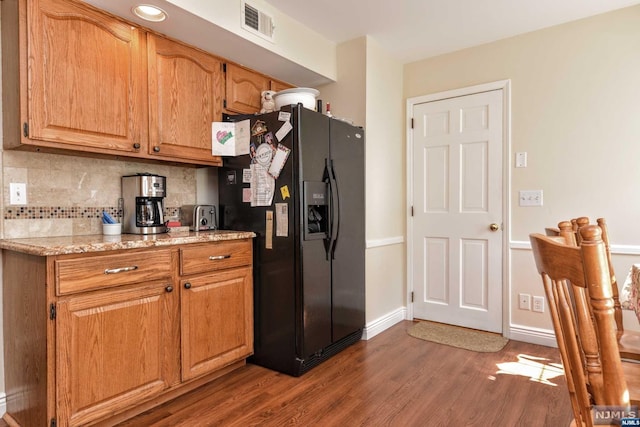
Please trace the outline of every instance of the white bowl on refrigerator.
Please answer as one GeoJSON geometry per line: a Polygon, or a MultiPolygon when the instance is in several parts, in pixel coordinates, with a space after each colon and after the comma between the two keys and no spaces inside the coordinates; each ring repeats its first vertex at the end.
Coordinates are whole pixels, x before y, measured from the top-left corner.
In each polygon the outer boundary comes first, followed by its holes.
{"type": "Polygon", "coordinates": [[[316,101],[319,91],[312,88],[293,88],[277,92],[274,96],[275,106],[276,110],[278,110],[283,106],[294,104],[302,103],[304,107],[316,111],[316,101]]]}

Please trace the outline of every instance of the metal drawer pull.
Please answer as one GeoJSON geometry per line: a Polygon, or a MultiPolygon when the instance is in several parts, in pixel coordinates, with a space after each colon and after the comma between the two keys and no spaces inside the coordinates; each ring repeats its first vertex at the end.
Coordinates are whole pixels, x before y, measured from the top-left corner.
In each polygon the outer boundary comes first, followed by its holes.
{"type": "Polygon", "coordinates": [[[209,256],[209,260],[213,260],[212,261],[216,260],[220,260],[227,259],[231,257],[231,255],[221,255],[217,256],[209,256]]]}
{"type": "Polygon", "coordinates": [[[113,274],[131,271],[139,269],[138,268],[138,266],[133,265],[135,266],[126,267],[111,269],[106,269],[104,270],[104,274],[113,274]]]}

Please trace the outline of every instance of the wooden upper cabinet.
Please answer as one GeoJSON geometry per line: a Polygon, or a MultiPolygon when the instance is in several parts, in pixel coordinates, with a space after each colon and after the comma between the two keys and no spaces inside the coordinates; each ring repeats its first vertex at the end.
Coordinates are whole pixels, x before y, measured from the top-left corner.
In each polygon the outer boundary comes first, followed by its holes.
{"type": "Polygon", "coordinates": [[[226,63],[226,109],[232,112],[248,114],[257,113],[261,110],[261,92],[267,90],[271,90],[271,80],[267,77],[254,71],[249,70],[231,63],[226,63]]]}
{"type": "Polygon", "coordinates": [[[30,139],[48,141],[78,150],[89,147],[89,151],[115,151],[136,152],[146,147],[147,139],[146,82],[144,76],[146,65],[146,46],[145,33],[139,29],[76,3],[58,0],[29,0],[27,9],[28,29],[27,39],[29,56],[28,69],[28,133],[30,139]]]}
{"type": "Polygon", "coordinates": [[[149,154],[153,155],[221,164],[220,158],[211,155],[211,144],[212,140],[211,123],[222,119],[224,88],[222,62],[216,57],[199,50],[168,39],[149,34],[148,39],[149,130],[149,154]]]}
{"type": "Polygon", "coordinates": [[[287,83],[276,80],[271,80],[270,83],[270,90],[277,92],[288,89],[295,87],[287,83]]]}
{"type": "Polygon", "coordinates": [[[280,90],[288,85],[230,62],[223,71],[223,60],[211,54],[144,29],[79,1],[59,0],[3,0],[2,5],[2,51],[3,147],[7,149],[40,148],[112,155],[194,164],[218,166],[222,164],[221,157],[211,155],[211,122],[222,120],[222,112],[256,114],[261,108],[261,92],[265,90],[280,90]]]}

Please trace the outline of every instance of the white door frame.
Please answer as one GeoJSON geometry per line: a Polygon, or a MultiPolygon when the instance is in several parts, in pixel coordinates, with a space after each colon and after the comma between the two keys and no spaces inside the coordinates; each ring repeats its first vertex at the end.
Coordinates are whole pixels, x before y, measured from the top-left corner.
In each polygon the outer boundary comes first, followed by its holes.
{"type": "Polygon", "coordinates": [[[510,79],[493,82],[410,98],[408,98],[406,106],[407,126],[406,132],[407,172],[406,178],[407,182],[407,238],[406,246],[407,256],[407,317],[410,321],[414,319],[412,296],[414,290],[413,281],[413,219],[412,215],[413,199],[413,135],[411,123],[414,105],[418,104],[494,90],[503,89],[503,202],[503,231],[502,235],[503,241],[502,268],[503,298],[503,311],[502,328],[504,336],[509,337],[510,309],[511,305],[510,258],[510,243],[511,181],[511,112],[510,79]]]}

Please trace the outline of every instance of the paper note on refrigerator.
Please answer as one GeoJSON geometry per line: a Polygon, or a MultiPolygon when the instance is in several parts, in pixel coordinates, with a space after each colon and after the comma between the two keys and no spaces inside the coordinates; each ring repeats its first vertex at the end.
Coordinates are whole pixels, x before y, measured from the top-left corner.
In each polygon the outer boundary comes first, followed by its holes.
{"type": "Polygon", "coordinates": [[[251,165],[252,174],[251,179],[251,207],[262,206],[270,206],[272,203],[275,190],[275,179],[270,175],[269,175],[267,167],[261,165],[257,163],[251,165]]]}
{"type": "Polygon", "coordinates": [[[293,128],[293,127],[289,121],[286,121],[282,126],[276,133],[275,135],[278,141],[282,141],[293,128]]]}
{"type": "Polygon", "coordinates": [[[236,156],[249,154],[250,132],[250,120],[246,120],[239,122],[212,122],[212,155],[223,156],[236,156]]]}
{"type": "Polygon", "coordinates": [[[272,160],[268,171],[270,175],[277,179],[283,168],[285,164],[291,150],[282,144],[278,144],[274,155],[272,160]]]}
{"type": "Polygon", "coordinates": [[[288,237],[288,203],[276,203],[275,205],[276,211],[275,209],[276,215],[276,237],[288,237]]]}
{"type": "Polygon", "coordinates": [[[265,249],[273,249],[273,211],[267,209],[266,213],[265,224],[265,249]]]}

